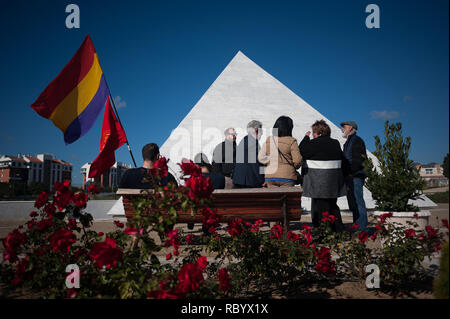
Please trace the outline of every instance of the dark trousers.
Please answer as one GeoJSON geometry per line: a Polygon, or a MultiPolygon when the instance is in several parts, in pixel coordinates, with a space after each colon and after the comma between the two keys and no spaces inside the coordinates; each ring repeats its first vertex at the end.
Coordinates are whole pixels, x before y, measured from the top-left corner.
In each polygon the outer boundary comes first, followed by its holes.
{"type": "Polygon", "coordinates": [[[314,227],[319,227],[321,223],[322,215],[323,212],[327,212],[331,215],[334,215],[336,218],[336,220],[332,226],[333,231],[340,232],[344,231],[344,225],[343,225],[339,207],[337,204],[337,198],[312,198],[311,205],[312,221],[314,227]]]}

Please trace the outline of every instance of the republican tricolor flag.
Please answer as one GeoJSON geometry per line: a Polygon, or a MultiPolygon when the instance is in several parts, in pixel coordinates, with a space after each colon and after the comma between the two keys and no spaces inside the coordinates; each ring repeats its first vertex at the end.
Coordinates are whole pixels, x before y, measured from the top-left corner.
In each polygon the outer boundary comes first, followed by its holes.
{"type": "Polygon", "coordinates": [[[72,143],[87,133],[94,123],[105,104],[107,99],[110,94],[103,72],[100,66],[98,57],[92,42],[88,35],[79,49],[62,71],[45,89],[37,99],[31,106],[39,115],[52,121],[54,125],[60,129],[64,135],[64,140],[66,144],[72,143]]]}
{"type": "Polygon", "coordinates": [[[103,120],[102,130],[100,142],[100,150],[99,154],[90,167],[88,178],[93,178],[98,177],[115,164],[115,150],[127,142],[127,138],[125,132],[116,117],[112,109],[109,98],[108,97],[105,109],[103,120]]]}

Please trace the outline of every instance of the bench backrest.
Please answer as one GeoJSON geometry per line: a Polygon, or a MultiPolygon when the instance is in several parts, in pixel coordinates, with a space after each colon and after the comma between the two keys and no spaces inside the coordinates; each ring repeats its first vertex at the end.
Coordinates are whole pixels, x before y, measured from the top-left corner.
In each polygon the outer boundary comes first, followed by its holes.
{"type": "MultiPolygon", "coordinates": [[[[283,202],[285,203],[286,211],[286,216],[288,220],[299,220],[301,216],[301,203],[302,187],[294,186],[296,187],[270,188],[263,188],[215,190],[212,195],[213,207],[221,218],[220,222],[228,222],[236,218],[241,218],[247,221],[254,221],[260,219],[267,221],[280,221],[283,217],[282,212],[283,202]]],[[[117,194],[123,196],[123,201],[126,218],[132,218],[134,214],[133,199],[144,196],[139,189],[118,189],[117,194]]],[[[193,217],[189,212],[178,211],[179,218],[178,222],[183,223],[201,223],[203,218],[200,212],[193,217]]]]}

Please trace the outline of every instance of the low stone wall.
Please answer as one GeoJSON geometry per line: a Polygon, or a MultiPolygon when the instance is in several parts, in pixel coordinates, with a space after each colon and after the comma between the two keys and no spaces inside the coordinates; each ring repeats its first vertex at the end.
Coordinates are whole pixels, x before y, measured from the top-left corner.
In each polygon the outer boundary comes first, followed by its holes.
{"type": "MultiPolygon", "coordinates": [[[[34,206],[34,201],[0,201],[0,222],[3,220],[21,220],[28,219],[30,211],[37,210],[34,206]]],[[[116,202],[116,200],[88,200],[86,211],[90,213],[93,216],[94,220],[111,219],[112,216],[107,215],[108,212],[116,202]]]]}

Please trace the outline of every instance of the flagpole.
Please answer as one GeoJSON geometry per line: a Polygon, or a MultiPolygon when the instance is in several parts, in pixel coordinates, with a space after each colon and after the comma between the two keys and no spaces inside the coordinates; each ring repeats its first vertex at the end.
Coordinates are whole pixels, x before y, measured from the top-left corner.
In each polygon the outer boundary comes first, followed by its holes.
{"type": "MultiPolygon", "coordinates": [[[[110,92],[109,96],[113,106],[114,111],[119,122],[119,123],[124,131],[125,131],[123,126],[120,120],[120,118],[118,114],[118,112],[116,108],[114,100],[110,92]]],[[[126,143],[132,159],[134,164],[135,169],[137,167],[133,154],[131,150],[131,148],[128,141],[128,136],[126,142],[126,143]]],[[[106,79],[105,80],[106,82],[106,79]]]]}

